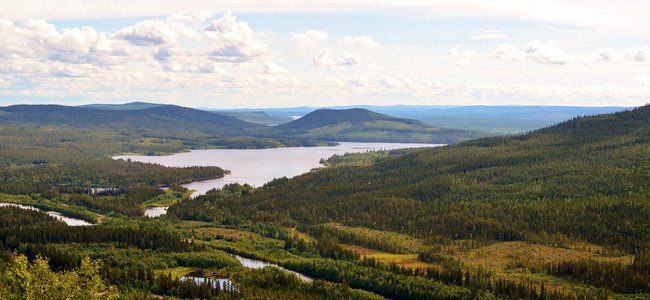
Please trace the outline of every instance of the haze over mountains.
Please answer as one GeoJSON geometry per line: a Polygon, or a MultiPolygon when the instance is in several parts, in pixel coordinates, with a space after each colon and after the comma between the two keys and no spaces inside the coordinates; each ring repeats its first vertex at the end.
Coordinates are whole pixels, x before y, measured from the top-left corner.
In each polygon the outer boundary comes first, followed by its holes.
{"type": "MultiPolygon", "coordinates": [[[[278,126],[266,126],[241,120],[230,115],[177,106],[136,102],[122,105],[91,105],[83,107],[72,107],[56,105],[17,105],[0,108],[0,120],[17,123],[26,123],[51,126],[66,126],[82,128],[102,128],[106,129],[177,133],[191,133],[214,134],[230,137],[250,136],[248,137],[338,141],[418,142],[425,143],[454,143],[469,139],[487,136],[485,132],[440,128],[431,126],[421,121],[397,118],[363,109],[333,110],[318,110],[308,114],[301,118],[278,126]]],[[[250,119],[273,118],[263,113],[254,114],[248,113],[244,116],[250,119]]]]}
{"type": "MultiPolygon", "coordinates": [[[[423,121],[430,125],[438,127],[472,130],[477,130],[494,134],[513,134],[522,133],[548,126],[579,116],[602,114],[616,112],[632,108],[615,106],[605,107],[557,106],[456,106],[412,105],[378,106],[361,105],[359,106],[335,106],[326,108],[333,109],[340,109],[363,108],[379,113],[401,118],[413,119],[423,121]]],[[[269,115],[287,118],[302,116],[318,108],[306,107],[295,107],[291,108],[241,109],[225,110],[205,109],[208,110],[222,112],[231,112],[234,117],[239,113],[263,112],[269,115]]]]}
{"type": "MultiPolygon", "coordinates": [[[[268,125],[278,125],[292,121],[318,109],[330,109],[343,110],[361,108],[399,118],[419,120],[436,127],[471,130],[475,130],[499,135],[524,133],[533,130],[545,127],[580,116],[611,113],[629,109],[633,107],[611,106],[603,107],[519,105],[499,106],[404,105],[381,106],[367,105],[358,105],[356,106],[303,107],[249,109],[225,109],[203,108],[197,109],[217,112],[238,118],[247,122],[268,125]]],[[[138,102],[122,104],[97,104],[85,105],[85,107],[119,110],[142,109],[161,105],[152,103],[138,102]]]]}

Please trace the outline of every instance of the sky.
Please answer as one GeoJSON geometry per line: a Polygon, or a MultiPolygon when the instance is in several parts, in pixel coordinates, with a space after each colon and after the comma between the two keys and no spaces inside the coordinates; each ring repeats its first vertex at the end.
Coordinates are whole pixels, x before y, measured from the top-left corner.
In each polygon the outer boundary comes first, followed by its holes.
{"type": "Polygon", "coordinates": [[[141,101],[220,109],[311,106],[396,105],[509,105],[636,106],[650,103],[650,5],[644,0],[400,0],[263,1],[255,0],[216,1],[212,0],[63,0],[53,1],[31,0],[12,1],[2,0],[0,4],[0,105],[48,103],[71,105],[141,101]]]}

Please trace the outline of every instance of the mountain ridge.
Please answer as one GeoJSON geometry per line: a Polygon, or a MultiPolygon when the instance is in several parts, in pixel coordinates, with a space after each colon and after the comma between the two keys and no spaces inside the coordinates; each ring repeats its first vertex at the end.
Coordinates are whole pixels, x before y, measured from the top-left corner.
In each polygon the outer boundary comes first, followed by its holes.
{"type": "Polygon", "coordinates": [[[477,131],[473,131],[433,127],[421,121],[415,120],[398,118],[361,108],[340,110],[330,109],[319,109],[289,123],[281,124],[274,128],[278,134],[289,137],[327,140],[332,141],[352,141],[375,142],[385,141],[402,142],[436,143],[449,144],[479,137],[489,136],[489,134],[477,131]]]}
{"type": "Polygon", "coordinates": [[[266,126],[247,122],[235,117],[224,114],[173,105],[159,105],[148,103],[135,102],[119,107],[111,106],[107,109],[56,105],[17,105],[0,108],[0,121],[51,126],[61,125],[82,128],[107,128],[117,130],[128,130],[160,132],[217,134],[221,136],[303,140],[377,142],[396,142],[441,143],[448,144],[489,135],[476,131],[457,130],[433,127],[421,121],[397,118],[363,109],[335,110],[318,110],[300,119],[277,126],[266,126]]]}
{"type": "Polygon", "coordinates": [[[161,105],[131,110],[100,109],[70,106],[52,105],[14,105],[1,108],[0,120],[18,123],[30,123],[38,125],[51,126],[62,125],[83,128],[110,128],[118,130],[123,129],[146,131],[195,132],[216,134],[235,135],[247,134],[247,130],[264,126],[249,123],[229,116],[172,105],[161,105]]]}

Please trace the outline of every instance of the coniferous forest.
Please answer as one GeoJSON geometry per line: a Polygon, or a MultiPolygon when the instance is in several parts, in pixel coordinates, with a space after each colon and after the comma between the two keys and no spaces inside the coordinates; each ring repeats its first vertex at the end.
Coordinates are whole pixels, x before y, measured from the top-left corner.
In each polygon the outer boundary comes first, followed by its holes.
{"type": "MultiPolygon", "coordinates": [[[[475,139],[436,148],[365,153],[333,157],[324,162],[327,167],[292,178],[278,178],[260,187],[233,183],[191,199],[190,192],[178,184],[224,176],[229,171],[216,167],[173,168],[109,158],[122,153],[167,153],[193,149],[236,145],[250,147],[324,144],[317,140],[265,137],[248,133],[262,130],[252,125],[244,135],[236,136],[205,128],[184,136],[165,128],[155,132],[108,124],[102,127],[87,128],[87,124],[58,124],[53,120],[2,119],[0,135],[0,202],[22,204],[85,220],[94,226],[70,226],[42,212],[9,206],[0,207],[0,299],[246,299],[599,299],[648,298],[650,291],[650,105],[612,114],[581,117],[523,135],[475,139]],[[167,214],[155,219],[143,216],[144,207],[170,205],[167,214]],[[267,262],[254,269],[244,264],[248,259],[267,262]]],[[[158,107],[161,116],[173,118],[158,107]]]]}

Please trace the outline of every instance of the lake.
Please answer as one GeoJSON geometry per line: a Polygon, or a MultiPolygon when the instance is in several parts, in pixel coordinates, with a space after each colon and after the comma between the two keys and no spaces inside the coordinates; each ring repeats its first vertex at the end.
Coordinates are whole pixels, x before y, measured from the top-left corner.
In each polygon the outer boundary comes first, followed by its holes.
{"type": "Polygon", "coordinates": [[[230,279],[224,278],[208,278],[200,276],[186,275],[179,278],[181,281],[186,280],[191,280],[198,284],[201,284],[205,282],[215,288],[218,288],[222,290],[232,290],[236,291],[238,290],[236,286],[230,279]]]}
{"type": "Polygon", "coordinates": [[[144,210],[144,216],[154,218],[166,214],[168,207],[166,206],[162,207],[149,207],[144,210]]]}
{"type": "Polygon", "coordinates": [[[370,151],[406,148],[433,147],[443,146],[439,144],[386,143],[369,143],[343,142],[336,146],[318,147],[294,147],[263,149],[219,149],[197,150],[165,156],[141,156],[129,155],[112,157],[116,159],[120,159],[160,164],[165,166],[176,167],[201,166],[216,166],[232,171],[223,178],[194,182],[182,186],[197,191],[194,196],[202,194],[211,189],[215,188],[219,189],[226,184],[234,183],[247,184],[258,187],[276,178],[287,177],[293,177],[310,171],[311,169],[321,167],[319,161],[330,157],[335,154],[356,153],[370,151]]]}

